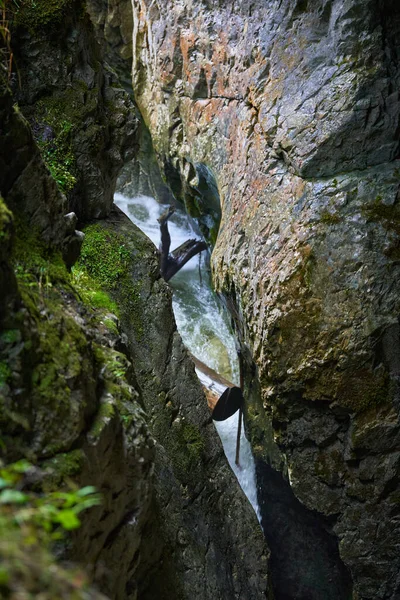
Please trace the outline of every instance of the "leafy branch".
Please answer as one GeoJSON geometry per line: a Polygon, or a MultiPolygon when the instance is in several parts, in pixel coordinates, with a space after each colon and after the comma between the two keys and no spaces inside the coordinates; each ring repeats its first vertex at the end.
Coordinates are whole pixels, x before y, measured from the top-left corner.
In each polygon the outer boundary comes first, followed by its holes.
{"type": "Polygon", "coordinates": [[[80,489],[73,489],[66,491],[58,491],[42,494],[23,490],[23,478],[36,470],[27,460],[22,460],[0,469],[0,530],[11,525],[17,527],[27,527],[32,529],[32,535],[36,538],[50,533],[51,539],[59,539],[63,535],[62,531],[69,531],[79,527],[81,523],[78,515],[83,511],[101,503],[101,497],[93,486],[87,486],[80,489]]]}

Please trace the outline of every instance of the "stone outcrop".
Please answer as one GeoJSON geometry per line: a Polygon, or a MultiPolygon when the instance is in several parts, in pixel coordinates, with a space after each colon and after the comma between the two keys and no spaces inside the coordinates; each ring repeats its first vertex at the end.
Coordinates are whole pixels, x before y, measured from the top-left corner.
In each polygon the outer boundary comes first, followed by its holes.
{"type": "Polygon", "coordinates": [[[14,104],[14,100],[9,89],[0,79],[0,192],[7,200],[8,206],[18,213],[24,214],[30,225],[38,231],[43,241],[61,250],[66,261],[70,266],[76,260],[83,238],[75,228],[76,220],[71,214],[68,218],[68,209],[66,200],[47,170],[28,124],[19,110],[14,104]]]}
{"type": "Polygon", "coordinates": [[[286,464],[292,491],[337,540],[341,559],[350,570],[357,598],[396,598],[399,592],[398,565],[399,407],[399,295],[398,286],[400,171],[399,150],[399,55],[400,9],[395,1],[321,0],[314,2],[243,1],[232,3],[133,0],[133,77],[136,100],[151,134],[161,168],[174,193],[191,209],[210,214],[210,198],[221,198],[222,219],[212,260],[216,285],[233,307],[244,346],[249,354],[248,384],[256,390],[248,408],[248,425],[261,461],[286,464]],[[270,456],[273,437],[284,457],[270,456]]]}

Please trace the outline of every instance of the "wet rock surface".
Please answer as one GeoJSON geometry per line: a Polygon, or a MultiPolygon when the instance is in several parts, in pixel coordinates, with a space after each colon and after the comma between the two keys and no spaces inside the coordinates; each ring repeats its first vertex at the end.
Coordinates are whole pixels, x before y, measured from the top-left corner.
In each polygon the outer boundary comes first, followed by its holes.
{"type": "MultiPolygon", "coordinates": [[[[208,211],[199,173],[205,169],[212,173],[218,189],[222,211],[221,225],[212,260],[216,285],[235,307],[243,344],[249,348],[260,382],[260,398],[255,409],[264,411],[272,424],[273,436],[285,458],[293,492],[306,507],[329,518],[331,530],[338,539],[340,557],[350,570],[358,598],[396,598],[399,593],[397,547],[400,535],[398,527],[399,446],[398,335],[399,295],[398,285],[399,213],[399,54],[400,8],[393,2],[342,0],[310,2],[239,2],[229,6],[205,1],[199,3],[170,1],[161,5],[145,0],[133,0],[133,79],[137,103],[149,128],[161,168],[174,193],[192,210],[208,211]]],[[[260,456],[268,462],[268,440],[262,430],[254,431],[260,456]]],[[[249,429],[259,427],[249,410],[249,429]]]]}

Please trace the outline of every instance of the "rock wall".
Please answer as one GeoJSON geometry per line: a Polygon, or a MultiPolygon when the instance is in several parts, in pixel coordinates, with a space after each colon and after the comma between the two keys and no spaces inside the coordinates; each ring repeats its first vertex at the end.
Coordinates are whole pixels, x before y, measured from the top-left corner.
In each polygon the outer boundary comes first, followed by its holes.
{"type": "MultiPolygon", "coordinates": [[[[0,287],[0,459],[6,463],[26,457],[36,466],[34,486],[42,496],[71,484],[92,485],[102,494],[102,503],[82,515],[82,525],[58,552],[58,556],[84,565],[101,593],[115,599],[158,598],[162,599],[211,598],[266,598],[268,593],[268,552],[257,519],[229,469],[192,364],[176,331],[169,288],[160,278],[157,251],[133,225],[118,212],[110,212],[116,177],[122,163],[137,151],[137,122],[133,105],[114,72],[105,63],[107,32],[101,38],[101,19],[96,23],[98,38],[82,2],[51,3],[40,1],[18,5],[13,16],[13,48],[18,70],[11,82],[1,79],[0,139],[0,287]],[[103,220],[87,227],[82,249],[83,233],[75,231],[76,223],[103,216],[103,220]]],[[[3,586],[7,593],[42,593],[44,597],[103,598],[88,588],[81,573],[59,592],[68,573],[56,566],[53,557],[37,553],[37,562],[31,562],[22,536],[16,540],[16,555],[24,575],[20,580],[12,554],[0,546],[12,576],[3,586]],[[56,575],[51,582],[43,574],[47,568],[56,575]]]]}
{"type": "MultiPolygon", "coordinates": [[[[139,394],[130,366],[129,355],[109,308],[92,306],[76,289],[58,251],[44,244],[34,229],[21,226],[21,212],[15,220],[15,235],[12,214],[1,198],[0,279],[2,285],[0,321],[0,428],[2,465],[25,457],[35,466],[37,473],[30,483],[39,492],[46,494],[55,490],[69,489],[72,481],[82,485],[94,485],[102,495],[102,504],[83,515],[83,525],[75,536],[75,545],[87,550],[81,564],[90,566],[91,574],[103,592],[114,598],[127,597],[126,588],[134,586],[137,564],[133,560],[141,543],[141,532],[149,514],[151,479],[154,450],[142,410],[138,402],[139,394]],[[115,556],[119,556],[116,569],[115,556]]],[[[3,594],[41,594],[43,598],[66,597],[78,599],[101,596],[86,590],[85,577],[75,572],[64,571],[35,539],[35,529],[29,521],[21,528],[22,534],[11,528],[13,514],[9,515],[10,527],[4,532],[4,515],[2,506],[1,529],[9,545],[0,549],[7,574],[2,583],[3,594]],[[49,569],[54,577],[48,578],[49,569]]],[[[70,556],[76,560],[76,550],[70,556]]]]}
{"type": "Polygon", "coordinates": [[[18,72],[13,81],[14,99],[18,102],[20,109],[31,125],[33,134],[48,168],[67,198],[69,211],[75,211],[80,221],[107,216],[112,205],[116,179],[124,162],[135,155],[138,118],[134,114],[132,102],[120,83],[116,74],[105,61],[105,48],[98,43],[93,25],[83,3],[79,0],[70,0],[49,6],[45,1],[41,0],[36,6],[24,2],[16,11],[13,20],[12,41],[18,72]]]}
{"type": "Polygon", "coordinates": [[[398,279],[400,172],[399,149],[399,57],[400,9],[395,1],[319,0],[315,3],[245,0],[236,3],[133,0],[133,77],[136,100],[149,129],[160,165],[176,196],[207,213],[206,194],[200,189],[201,171],[212,173],[220,196],[222,219],[212,259],[215,283],[233,307],[244,346],[249,355],[248,384],[260,385],[260,395],[253,394],[247,420],[261,460],[278,464],[268,451],[273,437],[282,453],[294,494],[337,539],[341,558],[352,573],[355,598],[396,598],[400,591],[398,555],[399,417],[399,302],[398,279]]]}

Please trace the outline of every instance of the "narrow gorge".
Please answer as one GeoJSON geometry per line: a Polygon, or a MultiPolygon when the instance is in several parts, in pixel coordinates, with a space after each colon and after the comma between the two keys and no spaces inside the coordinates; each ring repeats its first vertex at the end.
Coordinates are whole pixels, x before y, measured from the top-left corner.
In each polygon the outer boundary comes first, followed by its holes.
{"type": "MultiPolygon", "coordinates": [[[[23,0],[0,0],[0,597],[5,599],[226,600],[398,600],[400,596],[400,289],[400,5],[397,0],[23,0]],[[187,213],[188,233],[206,241],[201,278],[211,281],[226,317],[213,316],[212,332],[195,340],[197,311],[207,311],[200,286],[194,287],[195,302],[191,314],[184,303],[194,270],[182,270],[170,283],[163,280],[157,246],[129,219],[129,202],[138,197],[136,223],[148,225],[151,206],[156,219],[169,205],[187,213]],[[237,349],[243,365],[244,429],[255,459],[237,478],[255,477],[257,498],[249,502],[227,460],[195,366],[204,363],[238,386],[237,349]]],[[[227,427],[221,438],[237,435],[227,427]]]]}

